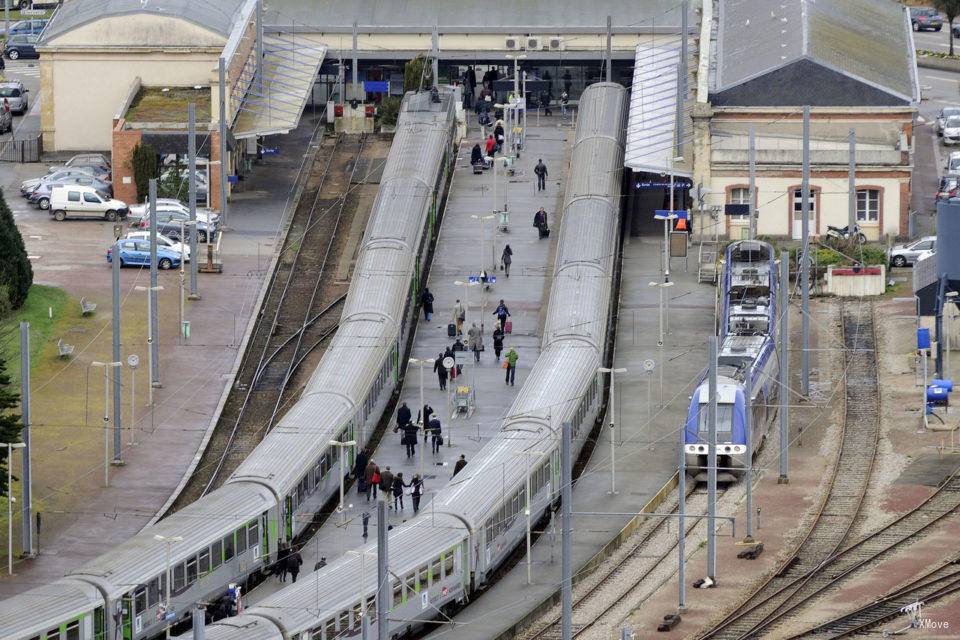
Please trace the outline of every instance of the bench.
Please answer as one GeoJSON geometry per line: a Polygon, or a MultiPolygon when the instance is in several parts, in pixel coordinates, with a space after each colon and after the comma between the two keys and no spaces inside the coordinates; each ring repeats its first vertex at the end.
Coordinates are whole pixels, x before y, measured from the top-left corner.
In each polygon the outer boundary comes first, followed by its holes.
{"type": "Polygon", "coordinates": [[[68,358],[72,356],[75,350],[75,346],[66,343],[60,338],[57,343],[58,353],[60,358],[68,358]]]}
{"type": "Polygon", "coordinates": [[[82,315],[85,316],[92,315],[95,311],[97,307],[97,304],[89,301],[83,296],[80,301],[82,315]]]}

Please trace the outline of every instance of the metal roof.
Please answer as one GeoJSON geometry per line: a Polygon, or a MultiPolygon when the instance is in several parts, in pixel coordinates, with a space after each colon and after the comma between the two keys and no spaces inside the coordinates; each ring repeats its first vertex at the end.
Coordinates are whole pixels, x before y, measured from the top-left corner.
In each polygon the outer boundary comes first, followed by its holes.
{"type": "Polygon", "coordinates": [[[72,0],[61,5],[43,32],[42,39],[44,43],[86,24],[105,18],[136,14],[146,14],[179,18],[220,34],[226,38],[230,36],[234,23],[244,0],[72,0]]]}
{"type": "MultiPolygon", "coordinates": [[[[436,1],[414,0],[353,0],[347,3],[340,0],[273,0],[266,11],[265,22],[268,26],[281,27],[295,23],[298,29],[306,28],[324,32],[351,32],[355,21],[359,27],[382,27],[391,32],[415,31],[428,34],[436,24],[441,31],[455,29],[462,32],[484,32],[517,34],[546,33],[605,32],[607,15],[611,15],[614,31],[631,33],[657,31],[675,32],[681,24],[677,0],[604,0],[600,2],[583,2],[579,0],[552,0],[548,3],[520,2],[513,0],[444,0],[436,1]]],[[[689,9],[691,17],[701,2],[694,0],[689,9]]]]}
{"type": "Polygon", "coordinates": [[[96,588],[92,585],[69,579],[62,579],[53,583],[41,586],[0,601],[0,640],[17,640],[34,637],[96,608],[102,601],[96,588]]]}
{"type": "Polygon", "coordinates": [[[905,100],[919,100],[912,37],[904,7],[892,0],[798,0],[772,3],[767,0],[720,0],[719,39],[714,93],[718,93],[787,66],[800,60],[807,60],[905,100]]]}

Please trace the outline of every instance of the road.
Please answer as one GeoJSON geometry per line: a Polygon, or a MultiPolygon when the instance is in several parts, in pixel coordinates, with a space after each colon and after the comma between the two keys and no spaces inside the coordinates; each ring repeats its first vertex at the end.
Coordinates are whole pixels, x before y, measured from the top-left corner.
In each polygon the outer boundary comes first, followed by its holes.
{"type": "MultiPolygon", "coordinates": [[[[944,27],[940,32],[928,31],[914,33],[914,38],[915,44],[918,49],[949,52],[949,29],[945,22],[944,27]]],[[[954,39],[955,51],[960,51],[960,39],[954,39]]],[[[960,19],[954,22],[960,26],[960,19]]]]}
{"type": "MultiPolygon", "coordinates": [[[[946,106],[960,105],[960,74],[947,71],[918,68],[922,99],[919,109],[919,118],[916,132],[914,161],[915,165],[911,208],[919,213],[918,220],[918,234],[928,234],[933,232],[933,215],[935,211],[934,197],[939,175],[943,173],[950,150],[942,144],[936,134],[934,121],[939,110],[946,106]]],[[[929,37],[938,36],[945,40],[945,33],[923,33],[914,35],[929,37]]]]}

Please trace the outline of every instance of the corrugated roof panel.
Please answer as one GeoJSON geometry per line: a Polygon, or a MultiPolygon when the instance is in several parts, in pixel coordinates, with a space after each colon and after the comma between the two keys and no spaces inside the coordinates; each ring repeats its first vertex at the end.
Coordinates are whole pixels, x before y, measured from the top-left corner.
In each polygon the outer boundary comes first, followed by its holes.
{"type": "Polygon", "coordinates": [[[0,601],[0,640],[21,640],[34,637],[93,609],[102,603],[99,593],[94,586],[76,580],[65,579],[38,587],[0,601]]]}

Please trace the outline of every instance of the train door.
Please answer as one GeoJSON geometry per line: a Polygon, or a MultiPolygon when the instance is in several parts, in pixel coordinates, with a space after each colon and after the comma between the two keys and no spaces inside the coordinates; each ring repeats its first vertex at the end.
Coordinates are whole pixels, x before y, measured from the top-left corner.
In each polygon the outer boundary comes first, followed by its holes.
{"type": "Polygon", "coordinates": [[[93,640],[105,640],[105,624],[106,622],[103,607],[98,607],[94,610],[93,619],[93,640]]]}
{"type": "Polygon", "coordinates": [[[284,525],[285,531],[284,539],[289,540],[293,539],[293,516],[294,512],[293,499],[292,495],[287,495],[285,498],[284,525]]]}
{"type": "Polygon", "coordinates": [[[120,603],[121,611],[121,627],[123,640],[132,640],[134,636],[133,621],[134,610],[132,595],[129,593],[123,596],[120,603]]]}

